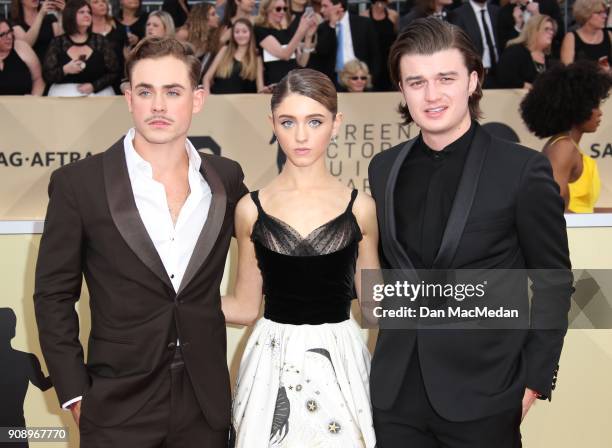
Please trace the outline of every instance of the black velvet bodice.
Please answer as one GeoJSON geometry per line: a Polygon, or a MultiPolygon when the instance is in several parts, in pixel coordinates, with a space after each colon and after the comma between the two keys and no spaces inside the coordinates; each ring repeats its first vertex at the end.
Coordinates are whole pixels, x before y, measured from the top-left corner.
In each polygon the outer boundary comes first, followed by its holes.
{"type": "Polygon", "coordinates": [[[354,296],[354,281],[358,244],[362,237],[360,229],[352,212],[352,206],[357,194],[357,190],[353,190],[348,207],[342,214],[315,229],[307,237],[302,237],[294,228],[265,212],[260,204],[257,191],[250,194],[258,209],[258,218],[254,225],[251,237],[254,244],[259,267],[263,278],[263,292],[265,296],[265,317],[275,322],[298,325],[309,324],[337,323],[348,319],[350,315],[350,303],[354,296]]]}

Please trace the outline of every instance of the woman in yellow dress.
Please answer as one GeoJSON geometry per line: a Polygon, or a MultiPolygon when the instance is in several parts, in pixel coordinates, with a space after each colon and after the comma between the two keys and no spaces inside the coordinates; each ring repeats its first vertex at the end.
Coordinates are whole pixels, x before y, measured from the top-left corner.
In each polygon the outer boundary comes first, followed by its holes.
{"type": "Polygon", "coordinates": [[[594,133],[598,128],[602,117],[601,102],[606,99],[612,86],[612,77],[592,62],[578,62],[567,66],[559,65],[543,73],[535,82],[532,90],[526,95],[521,104],[521,115],[527,126],[539,138],[549,138],[542,151],[550,160],[555,180],[558,184],[568,212],[579,213],[593,213],[600,191],[600,178],[595,160],[581,150],[579,144],[584,133],[594,133]]]}

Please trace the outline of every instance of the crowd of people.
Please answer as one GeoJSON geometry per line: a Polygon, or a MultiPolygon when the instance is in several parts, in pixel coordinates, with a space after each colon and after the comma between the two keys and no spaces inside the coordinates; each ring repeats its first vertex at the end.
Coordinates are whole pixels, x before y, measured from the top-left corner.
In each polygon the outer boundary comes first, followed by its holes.
{"type": "Polygon", "coordinates": [[[399,11],[387,0],[372,0],[357,14],[360,5],[343,0],[227,0],[190,4],[185,0],[165,0],[161,10],[145,13],[141,0],[12,0],[9,15],[0,22],[0,93],[59,96],[107,95],[120,94],[125,90],[124,61],[131,48],[146,36],[174,36],[190,45],[201,62],[202,83],[214,93],[271,93],[275,84],[293,68],[306,67],[324,72],[341,92],[394,91],[387,65],[389,50],[399,33],[415,19],[430,16],[455,24],[466,32],[482,57],[485,70],[484,88],[530,88],[536,77],[557,63],[569,64],[575,61],[592,60],[609,71],[612,48],[608,7],[603,0],[575,0],[567,34],[557,0],[418,0],[402,3],[399,11]]]}

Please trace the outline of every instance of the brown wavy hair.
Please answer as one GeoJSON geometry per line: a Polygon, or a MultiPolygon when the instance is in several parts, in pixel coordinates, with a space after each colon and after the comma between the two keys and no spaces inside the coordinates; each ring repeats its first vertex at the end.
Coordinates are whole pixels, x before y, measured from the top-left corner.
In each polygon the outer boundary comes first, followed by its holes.
{"type": "Polygon", "coordinates": [[[138,61],[146,59],[158,59],[167,56],[172,56],[180,60],[186,64],[189,72],[189,77],[193,88],[196,89],[200,84],[201,62],[196,58],[190,45],[184,44],[172,37],[151,37],[142,39],[130,53],[126,59],[125,70],[131,84],[131,76],[135,65],[138,61]]]}
{"type": "Polygon", "coordinates": [[[209,15],[214,6],[208,3],[200,3],[193,6],[189,13],[185,24],[188,34],[187,40],[194,48],[197,55],[204,54],[211,51],[211,43],[214,30],[209,27],[208,24],[209,15]]]}
{"type": "MultiPolygon", "coordinates": [[[[455,48],[462,54],[468,73],[476,72],[478,76],[478,82],[474,93],[470,96],[468,104],[471,118],[474,120],[480,118],[482,114],[479,104],[482,97],[482,85],[484,78],[484,69],[480,55],[465,32],[456,26],[433,17],[417,19],[410,23],[398,37],[390,49],[388,65],[393,85],[400,87],[401,79],[400,62],[403,55],[431,55],[437,52],[455,48]]],[[[406,105],[400,104],[397,108],[406,125],[414,121],[406,105]]]]}

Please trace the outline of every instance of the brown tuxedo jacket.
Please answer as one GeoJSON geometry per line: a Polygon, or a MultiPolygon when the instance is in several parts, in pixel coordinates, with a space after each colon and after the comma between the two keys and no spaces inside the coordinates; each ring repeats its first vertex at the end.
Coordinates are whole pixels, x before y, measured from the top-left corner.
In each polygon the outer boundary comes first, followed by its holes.
{"type": "Polygon", "coordinates": [[[234,209],[237,202],[247,191],[240,166],[236,162],[220,157],[202,154],[201,172],[212,190],[210,210],[195,247],[178,292],[175,291],[137,210],[129,179],[122,139],[105,152],[63,167],[52,173],[49,189],[50,199],[36,268],[34,301],[41,347],[60,402],[82,395],[82,413],[102,427],[116,426],[136,413],[155,393],[168,373],[176,339],[180,337],[185,365],[201,408],[210,426],[219,431],[230,425],[230,388],[226,357],[226,337],[225,320],[221,310],[219,289],[233,228],[234,209]],[[74,303],[79,299],[83,275],[90,293],[91,326],[86,363],[79,339],[79,323],[74,303]]]}

